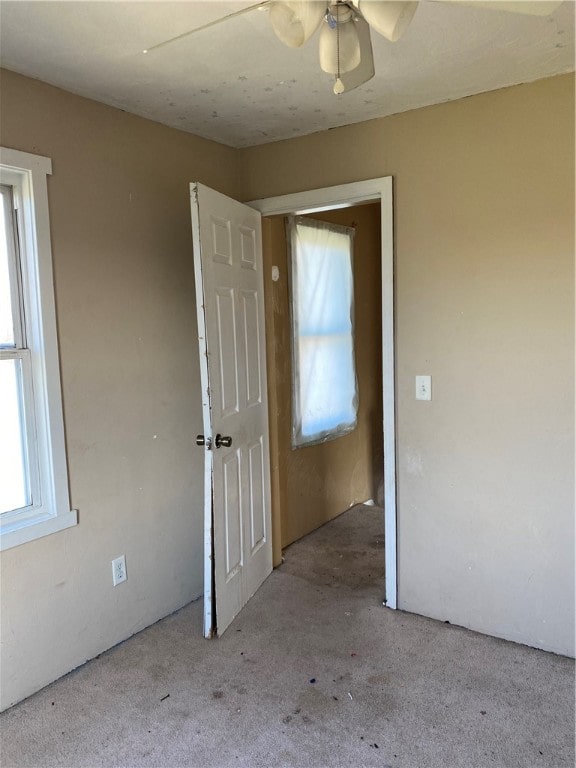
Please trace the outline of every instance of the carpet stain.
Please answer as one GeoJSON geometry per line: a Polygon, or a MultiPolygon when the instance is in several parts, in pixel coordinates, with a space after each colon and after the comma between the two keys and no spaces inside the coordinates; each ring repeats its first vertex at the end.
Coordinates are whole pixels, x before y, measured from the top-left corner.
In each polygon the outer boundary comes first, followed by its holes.
{"type": "Polygon", "coordinates": [[[151,678],[155,681],[166,681],[167,673],[166,667],[163,665],[158,663],[154,663],[147,666],[147,671],[151,678]]]}
{"type": "Polygon", "coordinates": [[[383,674],[374,675],[367,678],[367,682],[370,684],[375,685],[387,684],[391,681],[389,675],[383,674]]]}
{"type": "MultiPolygon", "coordinates": [[[[373,587],[381,586],[384,578],[384,557],[374,557],[374,550],[382,550],[384,546],[383,532],[374,534],[374,528],[355,526],[351,520],[344,515],[331,522],[329,527],[324,526],[298,542],[298,547],[288,547],[280,570],[289,573],[321,587],[347,588],[355,591],[373,587]],[[322,541],[322,558],[318,557],[317,541],[322,541]]],[[[367,514],[374,515],[374,509],[367,514]]]]}

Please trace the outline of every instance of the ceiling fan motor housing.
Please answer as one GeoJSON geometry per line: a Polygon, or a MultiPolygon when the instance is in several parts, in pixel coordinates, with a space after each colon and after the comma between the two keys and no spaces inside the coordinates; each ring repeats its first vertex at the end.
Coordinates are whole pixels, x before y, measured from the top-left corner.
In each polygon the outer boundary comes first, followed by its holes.
{"type": "Polygon", "coordinates": [[[320,36],[319,52],[320,56],[320,65],[323,71],[338,76],[343,73],[350,72],[359,66],[361,57],[360,44],[355,22],[355,15],[347,3],[335,3],[330,6],[328,13],[333,22],[323,25],[320,36]]]}

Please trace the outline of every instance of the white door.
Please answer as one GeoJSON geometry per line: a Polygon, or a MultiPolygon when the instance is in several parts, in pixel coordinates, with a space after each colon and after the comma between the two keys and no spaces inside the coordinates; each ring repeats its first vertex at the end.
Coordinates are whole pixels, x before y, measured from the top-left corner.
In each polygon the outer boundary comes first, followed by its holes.
{"type": "Polygon", "coordinates": [[[261,231],[261,216],[259,212],[198,183],[190,186],[203,411],[205,477],[204,488],[205,507],[204,526],[204,633],[207,638],[216,632],[220,636],[272,570],[272,552],[269,459],[261,231]]]}

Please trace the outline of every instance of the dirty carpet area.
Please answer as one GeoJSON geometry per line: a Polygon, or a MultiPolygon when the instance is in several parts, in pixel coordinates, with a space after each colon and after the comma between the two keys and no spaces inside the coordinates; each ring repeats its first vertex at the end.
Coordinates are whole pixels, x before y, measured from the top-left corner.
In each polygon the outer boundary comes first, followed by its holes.
{"type": "Polygon", "coordinates": [[[284,564],[274,572],[221,639],[206,642],[201,635],[201,601],[191,604],[71,673],[1,716],[2,768],[65,766],[75,768],[156,766],[160,768],[205,768],[299,766],[407,768],[521,767],[526,768],[574,766],[574,669],[572,660],[383,607],[383,554],[382,509],[358,506],[286,550],[284,564]]]}

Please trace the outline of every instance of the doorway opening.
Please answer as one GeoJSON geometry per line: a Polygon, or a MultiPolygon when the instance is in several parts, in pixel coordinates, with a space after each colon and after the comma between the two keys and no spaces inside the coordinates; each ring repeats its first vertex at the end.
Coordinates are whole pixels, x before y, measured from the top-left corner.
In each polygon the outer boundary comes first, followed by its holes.
{"type": "MultiPolygon", "coordinates": [[[[270,411],[269,424],[272,449],[273,523],[275,565],[280,562],[279,538],[282,550],[354,506],[367,502],[383,508],[383,467],[381,326],[380,203],[371,203],[306,215],[303,219],[341,227],[354,232],[352,267],[352,306],[343,309],[352,316],[357,408],[354,428],[331,439],[293,448],[293,388],[297,385],[294,372],[295,356],[292,352],[294,281],[290,279],[291,261],[283,216],[267,217],[262,221],[264,270],[265,277],[268,377],[270,411]]],[[[315,315],[314,304],[326,300],[326,288],[316,283],[303,310],[307,315],[315,315]]],[[[331,377],[328,388],[336,390],[341,385],[337,370],[331,377]]],[[[315,370],[312,375],[323,375],[324,371],[315,370]]]]}
{"type": "Polygon", "coordinates": [[[396,564],[396,503],[394,406],[392,178],[379,179],[251,202],[263,215],[264,273],[267,303],[266,311],[271,464],[271,473],[274,565],[281,563],[283,548],[359,503],[378,503],[384,506],[385,566],[384,605],[396,609],[397,599],[396,564]],[[359,426],[350,434],[329,442],[292,451],[290,444],[291,412],[291,335],[288,271],[284,218],[286,214],[309,215],[318,220],[356,227],[358,239],[355,248],[354,288],[356,351],[360,396],[359,426]]]}

